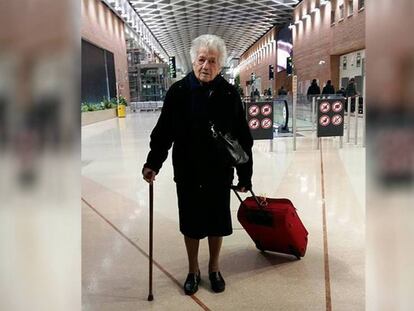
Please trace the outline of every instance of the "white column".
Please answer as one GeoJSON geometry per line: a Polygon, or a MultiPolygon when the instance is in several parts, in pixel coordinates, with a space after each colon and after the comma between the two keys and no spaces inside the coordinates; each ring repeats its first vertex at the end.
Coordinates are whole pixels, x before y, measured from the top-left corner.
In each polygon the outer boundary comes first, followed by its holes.
{"type": "Polygon", "coordinates": [[[350,140],[350,122],[351,106],[351,97],[348,97],[347,106],[347,141],[349,144],[350,140]]]}
{"type": "Polygon", "coordinates": [[[358,114],[359,116],[358,110],[359,96],[356,96],[355,99],[355,110],[354,114],[355,118],[355,145],[359,144],[358,143],[358,114]]]}
{"type": "Polygon", "coordinates": [[[365,87],[365,75],[364,78],[364,83],[363,96],[363,100],[362,111],[363,109],[362,116],[362,146],[365,147],[366,145],[366,109],[367,105],[366,107],[367,100],[366,102],[365,87]]]}
{"type": "Polygon", "coordinates": [[[312,127],[312,131],[316,130],[315,117],[315,108],[316,98],[314,97],[312,97],[312,109],[311,107],[312,113],[311,111],[312,115],[311,117],[312,127]]]}
{"type": "Polygon", "coordinates": [[[293,106],[292,123],[293,133],[293,149],[295,152],[296,148],[296,115],[297,97],[297,77],[295,74],[292,78],[292,86],[293,100],[292,98],[293,106]]]}

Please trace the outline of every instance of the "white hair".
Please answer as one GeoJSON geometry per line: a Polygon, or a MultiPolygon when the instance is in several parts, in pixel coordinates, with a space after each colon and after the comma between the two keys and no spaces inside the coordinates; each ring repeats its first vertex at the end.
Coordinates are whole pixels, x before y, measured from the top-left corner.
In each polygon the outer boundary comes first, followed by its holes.
{"type": "Polygon", "coordinates": [[[193,64],[200,49],[205,48],[209,50],[217,51],[219,55],[218,57],[218,61],[220,68],[224,67],[227,56],[227,52],[225,43],[223,39],[216,35],[209,34],[205,34],[199,36],[192,41],[190,52],[191,60],[193,64]]]}

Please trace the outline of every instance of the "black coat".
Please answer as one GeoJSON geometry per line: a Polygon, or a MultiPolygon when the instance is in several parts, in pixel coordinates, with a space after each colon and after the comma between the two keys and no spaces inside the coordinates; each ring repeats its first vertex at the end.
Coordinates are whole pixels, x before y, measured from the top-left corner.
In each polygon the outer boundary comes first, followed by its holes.
{"type": "Polygon", "coordinates": [[[144,167],[149,167],[158,173],[168,155],[168,151],[173,144],[172,158],[174,171],[174,179],[177,183],[186,184],[214,184],[231,185],[234,171],[228,160],[220,151],[211,135],[210,126],[210,120],[214,123],[217,129],[223,132],[229,132],[237,139],[250,158],[249,162],[236,167],[240,186],[250,186],[252,173],[252,154],[251,150],[253,142],[247,123],[240,98],[235,88],[219,75],[210,84],[202,86],[198,83],[193,71],[183,79],[173,84],[167,92],[162,111],[158,121],[151,134],[150,150],[144,167]]]}
{"type": "Polygon", "coordinates": [[[320,88],[316,83],[312,83],[309,87],[307,93],[307,95],[319,95],[321,93],[320,88]]]}
{"type": "Polygon", "coordinates": [[[322,94],[335,94],[335,91],[333,85],[328,85],[327,83],[323,89],[322,94]]]}
{"type": "Polygon", "coordinates": [[[357,95],[357,90],[356,92],[355,84],[353,83],[349,83],[346,89],[345,94],[346,92],[346,97],[351,97],[357,95]]]}

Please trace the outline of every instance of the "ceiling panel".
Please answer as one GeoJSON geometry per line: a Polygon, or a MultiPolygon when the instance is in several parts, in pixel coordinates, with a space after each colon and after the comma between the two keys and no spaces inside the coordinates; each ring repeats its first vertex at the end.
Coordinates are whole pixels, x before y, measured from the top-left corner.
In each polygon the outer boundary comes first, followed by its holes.
{"type": "Polygon", "coordinates": [[[228,62],[233,58],[239,58],[242,53],[272,27],[276,25],[282,25],[291,20],[293,7],[300,1],[296,0],[235,0],[229,1],[215,0],[129,0],[131,5],[169,55],[176,57],[177,66],[182,68],[186,72],[192,69],[189,53],[191,41],[199,35],[209,33],[221,36],[226,43],[228,51],[228,62]]]}

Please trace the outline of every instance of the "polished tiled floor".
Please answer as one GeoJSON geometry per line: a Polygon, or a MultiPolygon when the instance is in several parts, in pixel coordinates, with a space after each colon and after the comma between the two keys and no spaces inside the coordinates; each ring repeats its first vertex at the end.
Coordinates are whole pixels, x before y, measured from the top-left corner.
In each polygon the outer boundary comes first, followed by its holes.
{"type": "Polygon", "coordinates": [[[148,302],[148,185],[142,179],[140,172],[148,151],[149,134],[159,116],[158,112],[129,113],[126,119],[114,119],[82,127],[82,290],[84,310],[319,310],[364,310],[365,284],[364,279],[365,183],[365,148],[354,144],[352,132],[350,141],[339,148],[339,139],[324,138],[318,151],[317,140],[308,130],[297,141],[297,150],[293,151],[292,138],[278,138],[273,141],[256,141],[254,145],[254,172],[253,183],[256,194],[272,197],[286,197],[292,200],[309,232],[309,242],[306,256],[299,261],[284,255],[258,252],[236,218],[238,203],[233,195],[232,203],[234,234],[224,239],[221,257],[221,271],[227,283],[226,292],[217,295],[210,290],[207,273],[208,251],[206,240],[202,241],[199,255],[202,277],[201,288],[193,297],[185,296],[181,288],[187,272],[187,260],[182,236],[178,229],[176,200],[170,156],[156,179],[154,194],[154,260],[154,302],[148,302]]]}

